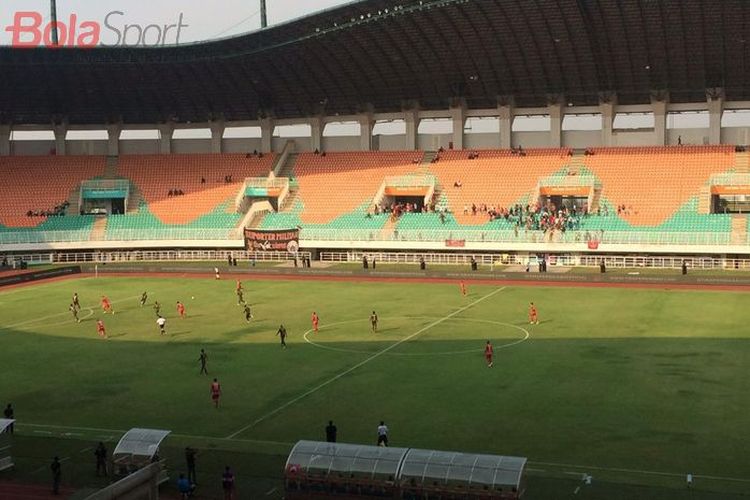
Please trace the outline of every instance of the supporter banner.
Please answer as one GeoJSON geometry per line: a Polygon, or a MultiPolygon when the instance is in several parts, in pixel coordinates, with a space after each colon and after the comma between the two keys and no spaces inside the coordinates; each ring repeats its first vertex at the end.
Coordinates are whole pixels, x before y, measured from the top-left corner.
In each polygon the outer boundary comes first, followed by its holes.
{"type": "Polygon", "coordinates": [[[26,282],[42,280],[55,277],[81,273],[81,268],[78,266],[67,266],[69,267],[64,267],[40,271],[22,272],[15,274],[0,276],[0,287],[26,282]]]}
{"type": "Polygon", "coordinates": [[[253,251],[286,251],[292,253],[297,253],[299,249],[299,229],[279,230],[262,230],[245,228],[245,234],[246,249],[253,251]]]}
{"type": "Polygon", "coordinates": [[[466,241],[464,240],[445,240],[445,246],[453,248],[454,247],[465,247],[466,241]]]}
{"type": "Polygon", "coordinates": [[[540,188],[540,194],[542,195],[574,196],[587,197],[592,189],[592,186],[547,186],[540,188]]]}

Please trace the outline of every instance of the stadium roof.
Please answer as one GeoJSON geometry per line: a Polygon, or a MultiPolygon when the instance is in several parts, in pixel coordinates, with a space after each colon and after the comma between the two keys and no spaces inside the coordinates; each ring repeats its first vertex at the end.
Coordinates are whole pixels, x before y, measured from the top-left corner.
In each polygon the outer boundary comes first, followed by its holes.
{"type": "Polygon", "coordinates": [[[424,109],[445,109],[456,98],[463,98],[469,108],[493,107],[512,96],[516,106],[541,106],[561,98],[576,105],[597,105],[603,94],[616,94],[619,104],[648,103],[653,91],[669,92],[671,102],[704,102],[706,89],[721,87],[729,100],[750,100],[750,1],[734,0],[364,0],[240,37],[178,47],[69,49],[0,49],[0,122],[19,124],[67,121],[72,124],[188,122],[204,122],[210,119],[253,120],[265,115],[286,118],[319,114],[344,115],[365,111],[388,112],[414,106],[424,109]]]}

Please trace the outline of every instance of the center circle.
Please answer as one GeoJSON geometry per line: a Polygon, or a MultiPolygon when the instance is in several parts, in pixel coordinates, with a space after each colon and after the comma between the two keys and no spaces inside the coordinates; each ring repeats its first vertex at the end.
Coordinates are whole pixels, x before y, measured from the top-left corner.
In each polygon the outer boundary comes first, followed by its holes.
{"type": "MultiPolygon", "coordinates": [[[[418,320],[421,319],[432,319],[436,321],[444,320],[442,322],[457,321],[472,323],[486,324],[509,328],[516,330],[521,334],[520,338],[503,344],[492,345],[495,350],[512,347],[520,344],[524,342],[530,337],[530,333],[525,328],[508,323],[496,321],[470,318],[452,318],[448,319],[427,317],[428,316],[417,316],[413,317],[398,317],[388,318],[393,320],[406,319],[418,320]]],[[[406,357],[429,356],[438,356],[468,354],[474,354],[484,352],[484,345],[483,347],[461,350],[456,350],[439,352],[421,353],[410,353],[386,352],[385,355],[406,357]]],[[[362,354],[375,354],[383,350],[371,351],[336,347],[313,341],[308,336],[314,331],[310,329],[303,334],[304,340],[309,344],[318,348],[336,352],[362,354]]],[[[356,323],[369,323],[369,319],[356,319],[325,324],[319,327],[319,331],[338,326],[356,323]]],[[[400,340],[394,340],[394,344],[400,342],[400,340]]],[[[384,349],[388,349],[387,345],[384,349]]]]}

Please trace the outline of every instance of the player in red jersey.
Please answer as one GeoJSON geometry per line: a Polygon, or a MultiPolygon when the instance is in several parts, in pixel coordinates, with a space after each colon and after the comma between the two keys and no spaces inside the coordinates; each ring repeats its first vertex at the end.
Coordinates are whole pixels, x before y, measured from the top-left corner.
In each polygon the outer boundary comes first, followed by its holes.
{"type": "Polygon", "coordinates": [[[101,299],[101,306],[104,313],[111,312],[109,313],[114,314],[114,310],[113,309],[110,301],[108,297],[106,296],[102,296],[101,299]]]}
{"type": "Polygon", "coordinates": [[[489,340],[487,340],[484,351],[484,353],[486,361],[488,367],[492,367],[493,365],[493,347],[489,340]]]}
{"type": "Polygon", "coordinates": [[[99,336],[106,339],[107,338],[105,326],[102,320],[101,319],[97,319],[97,324],[96,322],[97,328],[97,332],[99,336]]]}
{"type": "Polygon", "coordinates": [[[530,324],[539,324],[538,315],[537,309],[536,308],[533,302],[530,303],[529,312],[529,320],[530,324]]]}
{"type": "Polygon", "coordinates": [[[216,409],[218,409],[219,405],[219,400],[222,392],[221,387],[217,379],[215,377],[211,383],[210,390],[211,398],[214,403],[216,409]]]}
{"type": "Polygon", "coordinates": [[[464,297],[467,296],[467,289],[466,285],[464,281],[460,281],[460,283],[459,284],[461,293],[464,297]]]}
{"type": "Polygon", "coordinates": [[[319,323],[319,317],[316,312],[313,312],[312,315],[311,319],[313,327],[314,332],[318,332],[319,328],[318,329],[319,323]]]}
{"type": "Polygon", "coordinates": [[[186,316],[185,312],[185,308],[184,304],[179,301],[177,301],[177,311],[180,317],[184,319],[186,316]]]}

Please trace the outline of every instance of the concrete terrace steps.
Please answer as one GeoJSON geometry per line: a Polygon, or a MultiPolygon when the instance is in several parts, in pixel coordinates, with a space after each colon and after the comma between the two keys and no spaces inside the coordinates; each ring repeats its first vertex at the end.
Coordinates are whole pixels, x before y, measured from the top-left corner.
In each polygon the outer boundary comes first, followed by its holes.
{"type": "Polygon", "coordinates": [[[744,215],[733,215],[731,225],[731,238],[730,243],[733,245],[746,245],[748,242],[748,216],[744,215]]]}
{"type": "Polygon", "coordinates": [[[711,187],[707,184],[700,188],[697,212],[700,214],[709,214],[711,211],[711,187]]]}
{"type": "Polygon", "coordinates": [[[97,217],[92,228],[90,239],[93,241],[104,241],[105,237],[107,225],[107,217],[97,217]]]}
{"type": "Polygon", "coordinates": [[[294,168],[300,153],[290,152],[287,157],[284,163],[280,168],[278,177],[294,178],[294,168]]]}
{"type": "Polygon", "coordinates": [[[298,188],[292,188],[290,187],[288,196],[286,198],[282,206],[278,207],[278,212],[289,212],[293,211],[299,198],[299,192],[298,188]]]}
{"type": "Polygon", "coordinates": [[[735,155],[735,173],[743,173],[745,174],[750,173],[750,153],[746,152],[736,152],[735,155]]]}

